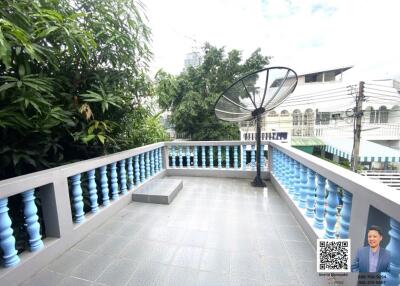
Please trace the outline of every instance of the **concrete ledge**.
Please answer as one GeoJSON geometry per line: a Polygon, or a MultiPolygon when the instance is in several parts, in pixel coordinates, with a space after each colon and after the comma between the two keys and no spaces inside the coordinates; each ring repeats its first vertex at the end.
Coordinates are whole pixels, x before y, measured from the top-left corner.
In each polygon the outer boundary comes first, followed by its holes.
{"type": "Polygon", "coordinates": [[[170,204],[182,188],[183,184],[182,180],[174,179],[166,179],[162,178],[164,179],[159,179],[153,180],[147,184],[139,190],[133,192],[132,196],[132,200],[134,201],[147,203],[166,204],[170,204]]]}

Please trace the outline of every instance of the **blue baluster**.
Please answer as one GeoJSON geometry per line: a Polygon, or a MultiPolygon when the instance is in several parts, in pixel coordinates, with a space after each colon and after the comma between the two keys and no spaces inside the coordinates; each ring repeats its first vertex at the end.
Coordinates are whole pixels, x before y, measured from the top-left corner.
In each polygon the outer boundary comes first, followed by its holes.
{"type": "Polygon", "coordinates": [[[188,169],[190,166],[190,146],[186,146],[186,163],[188,169]]]}
{"type": "Polygon", "coordinates": [[[345,238],[349,238],[349,232],[350,220],[352,204],[352,195],[349,191],[343,190],[343,196],[342,201],[343,199],[343,205],[340,214],[340,226],[339,237],[345,239],[345,238]]]}
{"type": "Polygon", "coordinates": [[[391,228],[389,232],[390,239],[389,243],[386,248],[391,253],[390,268],[390,272],[387,276],[387,285],[399,285],[400,281],[399,282],[400,268],[400,223],[392,218],[390,218],[390,226],[391,228]]]}
{"type": "Polygon", "coordinates": [[[213,151],[213,146],[209,146],[209,156],[210,168],[213,169],[214,167],[213,151]]]}
{"type": "Polygon", "coordinates": [[[245,170],[246,170],[247,166],[247,162],[246,149],[246,145],[242,145],[242,169],[245,170]]]}
{"type": "Polygon", "coordinates": [[[171,150],[172,162],[172,167],[175,168],[176,166],[176,157],[175,150],[175,146],[171,146],[171,150]]]}
{"type": "Polygon", "coordinates": [[[222,167],[222,156],[221,152],[222,154],[221,148],[222,150],[221,146],[219,146],[217,147],[218,161],[218,169],[221,169],[222,167]]]}
{"type": "Polygon", "coordinates": [[[102,205],[105,206],[109,205],[109,191],[107,173],[107,166],[104,166],[100,167],[100,178],[102,197],[102,205]]]}
{"type": "Polygon", "coordinates": [[[155,167],[154,156],[154,152],[152,149],[150,152],[150,176],[153,176],[155,173],[155,167]]]}
{"type": "Polygon", "coordinates": [[[300,196],[298,206],[301,208],[305,208],[306,206],[308,189],[307,191],[307,167],[301,164],[301,168],[300,173],[301,171],[300,178],[300,196]]]}
{"type": "Polygon", "coordinates": [[[122,195],[127,193],[126,177],[125,160],[122,160],[118,162],[119,168],[119,177],[120,181],[121,193],[122,195]]]}
{"type": "Polygon", "coordinates": [[[251,169],[254,170],[255,170],[256,164],[256,158],[255,145],[251,145],[251,169]]]}
{"type": "Polygon", "coordinates": [[[295,171],[294,186],[293,201],[298,201],[300,196],[301,178],[301,173],[300,169],[301,169],[300,163],[296,161],[295,164],[295,171]]]}
{"type": "Polygon", "coordinates": [[[324,227],[324,214],[325,210],[324,206],[325,200],[325,192],[326,180],[322,175],[318,174],[317,175],[317,187],[316,210],[315,215],[314,222],[313,226],[318,229],[323,229],[324,227]]]}
{"type": "Polygon", "coordinates": [[[295,192],[295,188],[296,170],[296,162],[294,159],[290,158],[289,159],[289,185],[287,191],[288,189],[288,194],[291,196],[293,196],[295,192]]]}
{"type": "Polygon", "coordinates": [[[282,167],[283,165],[282,172],[282,185],[286,190],[289,186],[289,172],[290,170],[288,166],[288,162],[289,158],[286,154],[282,153],[282,167]]]}
{"type": "Polygon", "coordinates": [[[315,206],[314,208],[315,202],[315,173],[313,170],[309,169],[308,170],[308,177],[307,192],[307,207],[306,216],[312,218],[314,217],[314,212],[315,206]]]}
{"type": "Polygon", "coordinates": [[[134,187],[134,183],[133,170],[133,166],[132,161],[133,161],[132,157],[131,157],[127,159],[127,165],[128,181],[128,190],[132,190],[134,187]]]}
{"type": "Polygon", "coordinates": [[[36,251],[40,249],[44,246],[40,233],[40,225],[38,221],[37,211],[38,211],[35,203],[34,188],[23,193],[22,192],[22,196],[24,204],[24,212],[25,222],[29,238],[30,251],[36,251]]]}
{"type": "Polygon", "coordinates": [[[2,250],[3,255],[4,267],[10,267],[14,266],[18,264],[20,260],[17,254],[17,250],[15,248],[15,239],[13,235],[13,230],[11,227],[11,220],[9,216],[8,211],[9,210],[7,206],[8,202],[8,198],[2,198],[0,201],[0,246],[2,250]]]}
{"type": "Polygon", "coordinates": [[[206,168],[206,151],[205,146],[202,146],[202,168],[206,168]]]}
{"type": "Polygon", "coordinates": [[[159,171],[160,170],[159,165],[159,151],[160,150],[156,149],[154,151],[154,158],[155,156],[154,161],[155,166],[154,169],[156,175],[159,171]]]}
{"type": "Polygon", "coordinates": [[[238,146],[234,146],[234,169],[238,169],[238,146]]]}
{"type": "Polygon", "coordinates": [[[91,212],[95,214],[98,210],[98,201],[97,188],[95,178],[95,170],[91,170],[87,172],[88,180],[88,189],[91,212]]]}
{"type": "Polygon", "coordinates": [[[336,214],[337,214],[338,195],[337,194],[337,185],[334,183],[328,180],[328,195],[327,202],[328,204],[326,212],[326,226],[324,238],[332,239],[336,238],[335,229],[337,218],[336,214]]]}
{"type": "Polygon", "coordinates": [[[146,152],[145,155],[145,177],[146,179],[150,178],[150,156],[149,152],[146,152]]]}
{"type": "Polygon", "coordinates": [[[75,212],[74,217],[75,224],[76,223],[80,223],[84,221],[84,206],[82,193],[81,184],[81,174],[78,174],[71,177],[72,191],[72,198],[73,208],[75,212]]]}
{"type": "Polygon", "coordinates": [[[117,200],[119,197],[119,191],[118,180],[117,167],[116,162],[110,164],[111,170],[110,176],[111,190],[111,196],[112,200],[117,200]]]}
{"type": "Polygon", "coordinates": [[[198,166],[198,147],[196,146],[194,146],[194,152],[193,150],[194,154],[194,163],[193,161],[194,168],[197,168],[198,166]]]}
{"type": "Polygon", "coordinates": [[[179,163],[179,167],[182,168],[183,166],[183,157],[182,146],[180,146],[178,147],[179,163]]]}
{"type": "Polygon", "coordinates": [[[134,158],[135,164],[134,168],[135,174],[135,184],[138,185],[139,185],[141,181],[140,174],[140,165],[139,163],[140,155],[136,155],[134,158]]]}
{"type": "Polygon", "coordinates": [[[265,164],[264,151],[264,145],[261,145],[260,148],[260,159],[261,171],[264,171],[265,164]]]}
{"type": "Polygon", "coordinates": [[[230,148],[231,147],[227,146],[225,148],[225,152],[226,168],[229,169],[230,167],[230,148]]]}
{"type": "Polygon", "coordinates": [[[280,151],[278,151],[278,163],[277,161],[278,169],[278,178],[281,183],[282,185],[285,177],[284,174],[285,170],[284,165],[284,153],[280,151]]]}
{"type": "MultiPolygon", "coordinates": [[[[159,165],[159,170],[160,172],[163,168],[163,158],[161,148],[158,149],[159,165]]],[[[166,148],[168,147],[163,147],[166,148]]]]}

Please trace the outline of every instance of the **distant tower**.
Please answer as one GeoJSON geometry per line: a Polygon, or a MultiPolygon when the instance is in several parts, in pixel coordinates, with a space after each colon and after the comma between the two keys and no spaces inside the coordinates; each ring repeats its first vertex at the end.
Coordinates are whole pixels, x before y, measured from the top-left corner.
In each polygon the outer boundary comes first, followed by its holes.
{"type": "Polygon", "coordinates": [[[184,62],[184,68],[186,69],[189,67],[196,67],[200,65],[201,63],[201,57],[199,52],[192,52],[187,54],[185,59],[184,62]]]}

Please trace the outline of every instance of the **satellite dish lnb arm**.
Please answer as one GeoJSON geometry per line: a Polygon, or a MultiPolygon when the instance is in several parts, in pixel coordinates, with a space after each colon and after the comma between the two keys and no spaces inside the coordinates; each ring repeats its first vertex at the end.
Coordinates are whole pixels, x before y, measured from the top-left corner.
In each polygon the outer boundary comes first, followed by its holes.
{"type": "Polygon", "coordinates": [[[257,107],[255,103],[255,102],[247,89],[246,85],[244,83],[242,79],[241,82],[243,86],[244,87],[246,92],[248,95],[248,96],[256,109],[257,109],[257,107]]]}

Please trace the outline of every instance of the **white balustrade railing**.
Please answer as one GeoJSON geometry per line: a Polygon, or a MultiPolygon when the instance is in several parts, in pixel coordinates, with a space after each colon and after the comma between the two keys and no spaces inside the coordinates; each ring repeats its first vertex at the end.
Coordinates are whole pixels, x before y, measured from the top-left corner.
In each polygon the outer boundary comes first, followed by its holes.
{"type": "MultiPolygon", "coordinates": [[[[256,171],[256,141],[174,141],[172,142],[166,142],[165,144],[168,151],[168,168],[173,169],[204,169],[231,170],[256,171]]],[[[266,170],[265,147],[264,146],[269,143],[266,141],[262,141],[261,146],[260,158],[261,168],[262,171],[266,170]]]]}
{"type": "MultiPolygon", "coordinates": [[[[352,246],[352,257],[354,257],[358,247],[363,246],[367,227],[377,218],[371,218],[372,207],[382,213],[381,217],[386,218],[388,226],[387,236],[389,236],[389,242],[386,248],[391,252],[390,273],[387,273],[387,285],[398,285],[400,268],[400,196],[389,187],[343,168],[291,147],[287,144],[270,142],[269,147],[270,178],[272,182],[286,200],[310,239],[316,243],[316,239],[321,238],[333,239],[338,238],[350,238],[352,246]]],[[[382,219],[381,223],[387,223],[382,219]]]]}
{"type": "Polygon", "coordinates": [[[161,176],[165,173],[164,148],[164,142],[146,146],[110,155],[66,165],[51,169],[0,181],[0,249],[2,265],[6,268],[0,268],[0,285],[17,285],[76,243],[106,219],[131,201],[131,192],[139,188],[151,179],[161,176]],[[22,195],[26,231],[28,235],[29,251],[23,251],[18,254],[16,247],[16,238],[13,231],[12,224],[13,218],[9,209],[9,198],[22,195]],[[38,206],[42,211],[43,219],[39,221],[38,212],[38,206]],[[36,206],[35,200],[38,196],[41,204],[36,206]],[[20,265],[24,266],[22,271],[17,271],[20,265]],[[46,239],[42,238],[44,228],[46,239]]]}

